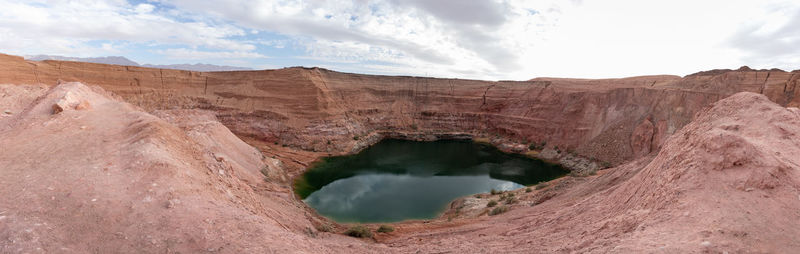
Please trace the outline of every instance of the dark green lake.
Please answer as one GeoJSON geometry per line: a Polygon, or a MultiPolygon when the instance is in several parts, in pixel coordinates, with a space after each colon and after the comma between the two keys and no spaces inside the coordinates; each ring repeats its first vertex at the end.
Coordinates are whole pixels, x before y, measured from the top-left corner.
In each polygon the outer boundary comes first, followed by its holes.
{"type": "Polygon", "coordinates": [[[310,206],[322,215],[342,223],[359,222],[363,223],[392,222],[413,219],[431,219],[443,212],[451,201],[459,197],[496,190],[510,190],[550,180],[564,175],[568,172],[559,166],[519,155],[504,153],[494,147],[469,141],[449,141],[422,142],[399,140],[384,140],[355,155],[328,157],[316,163],[295,182],[295,191],[310,206]]]}

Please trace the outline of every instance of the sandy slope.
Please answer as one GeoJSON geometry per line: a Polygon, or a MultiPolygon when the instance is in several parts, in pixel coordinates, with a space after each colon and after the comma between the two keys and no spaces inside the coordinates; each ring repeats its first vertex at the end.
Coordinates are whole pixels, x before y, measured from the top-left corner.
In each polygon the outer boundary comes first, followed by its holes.
{"type": "Polygon", "coordinates": [[[0,127],[0,197],[0,253],[47,253],[178,252],[187,253],[223,251],[230,253],[243,251],[253,253],[328,252],[359,241],[336,235],[314,241],[302,231],[311,224],[302,216],[304,210],[291,203],[284,193],[257,192],[253,189],[263,182],[259,170],[274,162],[237,138],[215,120],[214,116],[203,112],[159,112],[163,117],[176,123],[171,123],[144,112],[107,94],[99,88],[90,88],[78,83],[66,83],[49,90],[38,87],[0,85],[3,96],[2,107],[22,110],[3,118],[0,127]],[[54,114],[53,105],[65,98],[72,98],[63,112],[54,114]],[[74,109],[78,102],[89,102],[89,109],[74,109]],[[42,94],[37,99],[30,99],[34,93],[42,94]]]}
{"type": "MultiPolygon", "coordinates": [[[[502,217],[482,220],[465,226],[415,234],[391,240],[390,245],[412,250],[501,253],[559,252],[686,253],[692,252],[729,253],[796,253],[800,246],[800,109],[781,107],[759,94],[739,93],[716,103],[668,140],[659,154],[631,162],[580,182],[564,191],[545,190],[559,193],[553,198],[537,206],[520,205],[502,217]]],[[[534,193],[520,199],[535,199],[542,194],[534,193]]]]}

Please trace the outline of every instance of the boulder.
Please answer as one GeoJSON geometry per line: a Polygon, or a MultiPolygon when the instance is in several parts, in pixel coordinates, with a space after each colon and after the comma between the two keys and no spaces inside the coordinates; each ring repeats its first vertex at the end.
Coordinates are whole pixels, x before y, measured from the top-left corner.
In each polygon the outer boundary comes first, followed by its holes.
{"type": "Polygon", "coordinates": [[[53,114],[57,114],[64,111],[71,109],[84,110],[91,108],[90,104],[87,100],[83,99],[83,100],[79,99],[77,95],[76,95],[71,91],[67,91],[61,99],[60,99],[52,106],[53,110],[53,114]]]}

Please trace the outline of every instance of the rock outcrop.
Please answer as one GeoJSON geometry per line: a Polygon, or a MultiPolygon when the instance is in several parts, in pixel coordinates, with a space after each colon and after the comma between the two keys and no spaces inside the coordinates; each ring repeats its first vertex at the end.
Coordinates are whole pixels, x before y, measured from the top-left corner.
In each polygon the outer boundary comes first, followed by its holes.
{"type": "Polygon", "coordinates": [[[634,128],[631,139],[631,144],[633,155],[635,158],[641,157],[650,153],[653,139],[653,136],[655,132],[654,126],[650,119],[645,119],[634,128]]]}

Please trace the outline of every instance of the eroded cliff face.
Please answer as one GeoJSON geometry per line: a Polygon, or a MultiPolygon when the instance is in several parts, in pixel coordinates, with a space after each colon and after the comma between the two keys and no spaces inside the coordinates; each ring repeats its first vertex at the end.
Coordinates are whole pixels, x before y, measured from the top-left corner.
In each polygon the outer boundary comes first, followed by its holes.
{"type": "Polygon", "coordinates": [[[0,83],[33,83],[55,84],[59,81],[78,81],[103,87],[148,110],[165,109],[198,108],[213,110],[224,124],[239,136],[314,151],[333,153],[351,152],[381,138],[369,137],[385,132],[442,134],[447,133],[463,133],[523,144],[534,143],[590,158],[617,164],[657,150],[664,139],[689,122],[697,111],[711,103],[740,91],[761,93],[782,106],[800,106],[797,72],[773,70],[757,71],[743,68],[735,71],[717,71],[703,72],[683,78],[675,76],[648,76],[618,79],[593,80],[544,78],[515,82],[494,82],[470,80],[348,74],[316,68],[291,68],[275,70],[226,72],[196,72],[86,63],[54,61],[32,62],[15,56],[1,55],[0,60],[0,83]],[[653,124],[653,130],[642,133],[633,131],[645,124],[653,124]]]}

